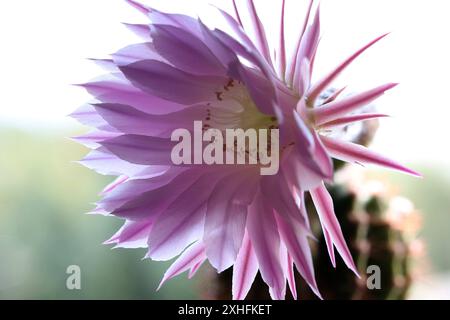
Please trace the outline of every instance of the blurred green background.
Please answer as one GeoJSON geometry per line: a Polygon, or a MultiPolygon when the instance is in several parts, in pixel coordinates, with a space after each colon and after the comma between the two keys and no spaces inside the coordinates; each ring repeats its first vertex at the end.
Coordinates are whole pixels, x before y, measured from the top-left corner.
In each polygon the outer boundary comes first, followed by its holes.
{"type": "Polygon", "coordinates": [[[174,298],[187,299],[196,297],[195,291],[196,281],[185,281],[179,278],[171,281],[158,292],[155,291],[168,264],[142,261],[145,250],[113,249],[101,243],[107,239],[122,225],[120,219],[83,214],[93,208],[91,204],[99,198],[95,197],[111,179],[97,174],[74,162],[84,156],[87,150],[68,139],[75,132],[48,132],[39,134],[16,130],[0,130],[1,146],[0,166],[1,170],[0,189],[0,299],[165,299],[174,298]],[[71,265],[78,265],[81,269],[81,282],[82,290],[67,290],[66,285],[66,268],[71,265]]]}
{"type": "MultiPolygon", "coordinates": [[[[101,243],[115,233],[121,223],[120,219],[85,214],[97,199],[97,193],[112,179],[97,174],[74,162],[86,154],[87,150],[67,138],[81,132],[57,130],[37,133],[31,130],[1,129],[0,184],[0,299],[83,299],[194,299],[198,297],[201,275],[188,282],[185,274],[171,281],[158,292],[155,290],[168,264],[143,261],[145,250],[112,249],[101,243]],[[82,290],[67,290],[66,285],[66,268],[71,265],[80,265],[82,278],[82,290]]],[[[426,178],[419,180],[393,173],[379,172],[397,187],[401,194],[413,199],[417,208],[423,213],[424,224],[421,236],[425,242],[431,267],[427,272],[431,274],[445,274],[450,271],[450,258],[448,247],[450,236],[448,229],[450,222],[450,179],[448,168],[431,167],[409,164],[423,172],[426,178]]]]}

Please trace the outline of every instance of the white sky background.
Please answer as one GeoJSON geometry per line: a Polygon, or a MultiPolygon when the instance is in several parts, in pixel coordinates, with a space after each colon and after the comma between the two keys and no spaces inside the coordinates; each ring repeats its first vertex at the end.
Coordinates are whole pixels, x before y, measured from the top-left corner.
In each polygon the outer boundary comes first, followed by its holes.
{"type": "MultiPolygon", "coordinates": [[[[316,75],[323,74],[367,42],[385,32],[392,31],[391,35],[366,53],[340,78],[339,83],[349,85],[349,89],[365,89],[388,82],[401,82],[400,86],[379,100],[380,111],[393,115],[392,119],[383,120],[374,148],[402,161],[420,161],[448,163],[450,152],[448,145],[450,108],[448,100],[450,67],[450,18],[450,0],[322,0],[322,40],[316,64],[316,75]]],[[[51,127],[71,127],[76,124],[65,116],[90,98],[85,92],[69,84],[84,82],[102,73],[100,69],[85,59],[90,57],[101,58],[138,39],[119,22],[144,22],[144,18],[121,0],[23,0],[19,1],[0,1],[0,124],[36,130],[51,127]]],[[[161,9],[195,13],[208,0],[140,0],[161,9]]],[[[265,22],[271,27],[268,33],[273,34],[278,31],[279,8],[274,4],[279,1],[255,0],[265,22]]],[[[302,23],[305,0],[288,0],[289,34],[295,34],[299,28],[292,22],[302,23]]],[[[216,3],[229,3],[229,0],[215,0],[216,3]]],[[[202,15],[208,20],[209,15],[202,15]]]]}

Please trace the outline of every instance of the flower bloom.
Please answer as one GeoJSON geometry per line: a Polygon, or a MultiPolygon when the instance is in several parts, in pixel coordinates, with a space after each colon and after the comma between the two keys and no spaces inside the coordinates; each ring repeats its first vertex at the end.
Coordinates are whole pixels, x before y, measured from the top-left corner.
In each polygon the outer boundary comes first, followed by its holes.
{"type": "Polygon", "coordinates": [[[415,175],[416,173],[359,145],[337,139],[329,134],[331,128],[384,116],[380,114],[361,114],[356,112],[396,85],[388,84],[348,97],[340,98],[341,90],[324,100],[319,98],[330,86],[334,79],[367,49],[385,36],[379,37],[359,50],[314,85],[310,81],[320,33],[319,10],[311,0],[304,24],[300,29],[300,35],[289,60],[285,43],[285,2],[281,2],[282,16],[275,58],[271,53],[265,30],[252,0],[245,0],[250,24],[244,26],[235,0],[233,14],[218,9],[228,23],[229,31],[208,28],[202,21],[185,15],[163,13],[130,0],[128,2],[149,17],[151,24],[128,26],[142,37],[144,42],[123,48],[108,59],[97,61],[109,70],[109,74],[82,86],[95,97],[95,101],[77,110],[72,115],[82,123],[97,129],[76,139],[93,149],[82,163],[102,174],[118,176],[117,180],[107,187],[94,212],[121,217],[126,223],[107,243],[126,248],[148,247],[147,258],[164,261],[178,257],[166,273],[161,283],[188,270],[190,278],[207,259],[219,273],[233,266],[233,299],[244,299],[258,271],[269,288],[272,299],[284,299],[288,285],[295,298],[294,266],[315,293],[320,297],[315,278],[309,241],[312,235],[304,204],[304,193],[309,192],[317,209],[332,263],[335,267],[335,248],[349,269],[358,273],[334,212],[332,200],[323,183],[332,181],[334,172],[332,158],[363,164],[376,164],[415,175]],[[180,128],[192,130],[193,121],[203,121],[205,130],[211,128],[222,130],[231,128],[280,130],[280,169],[275,176],[260,176],[259,165],[174,165],[171,161],[172,148],[171,133],[180,128]]]}

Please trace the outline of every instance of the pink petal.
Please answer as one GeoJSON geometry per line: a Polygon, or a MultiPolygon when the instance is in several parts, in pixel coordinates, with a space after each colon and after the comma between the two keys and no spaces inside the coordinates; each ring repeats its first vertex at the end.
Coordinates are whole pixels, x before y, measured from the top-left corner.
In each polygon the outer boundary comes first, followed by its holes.
{"type": "Polygon", "coordinates": [[[309,231],[311,229],[310,227],[310,223],[307,210],[306,207],[306,203],[303,191],[300,191],[294,190],[296,198],[296,203],[299,208],[300,208],[300,211],[306,222],[306,227],[309,231]]]}
{"type": "MultiPolygon", "coordinates": [[[[105,103],[132,104],[132,106],[141,111],[152,114],[164,114],[181,110],[185,108],[186,106],[162,99],[144,92],[134,87],[122,76],[118,77],[101,77],[101,78],[89,83],[80,85],[98,100],[105,103]]],[[[75,113],[73,116],[80,121],[85,119],[89,120],[88,115],[80,108],[80,119],[75,113]]],[[[91,126],[99,127],[99,125],[93,125],[91,126]]],[[[90,108],[94,108],[91,105],[90,108]]]]}
{"type": "MultiPolygon", "coordinates": [[[[294,111],[293,114],[296,125],[295,130],[297,134],[296,144],[295,146],[298,152],[296,154],[302,166],[308,169],[311,173],[312,183],[314,176],[322,177],[322,179],[329,180],[333,178],[333,165],[330,158],[320,140],[316,132],[311,132],[304,122],[300,117],[298,113],[294,111]]],[[[304,183],[301,189],[306,190],[304,183]]],[[[305,179],[306,175],[304,175],[305,179]]]]}
{"type": "Polygon", "coordinates": [[[145,24],[137,24],[123,23],[125,26],[137,35],[142,38],[146,40],[146,41],[150,41],[151,40],[150,29],[149,25],[145,24]]]}
{"type": "Polygon", "coordinates": [[[295,300],[297,300],[297,293],[295,277],[294,270],[294,264],[293,260],[287,250],[287,249],[283,242],[280,249],[280,254],[283,268],[284,268],[287,281],[292,295],[295,300]]]}
{"type": "Polygon", "coordinates": [[[275,114],[274,107],[275,109],[275,103],[276,95],[273,84],[270,80],[265,77],[259,72],[255,70],[242,65],[239,65],[233,70],[238,79],[245,83],[250,94],[255,104],[256,104],[260,111],[268,115],[272,115],[275,114]]]}
{"type": "Polygon", "coordinates": [[[145,6],[138,2],[133,0],[124,0],[127,2],[132,6],[142,13],[146,15],[150,12],[151,9],[149,7],[145,6]]]}
{"type": "Polygon", "coordinates": [[[109,72],[118,72],[117,66],[115,65],[113,60],[111,59],[100,59],[90,58],[92,59],[88,59],[93,62],[100,67],[109,72]]]}
{"type": "Polygon", "coordinates": [[[167,62],[166,59],[157,52],[153,43],[151,42],[145,42],[147,43],[142,43],[130,45],[121,49],[112,55],[114,62],[117,66],[123,66],[143,60],[155,60],[165,62],[167,62]]]}
{"type": "Polygon", "coordinates": [[[340,89],[335,91],[332,95],[325,100],[322,104],[323,105],[330,103],[336,100],[342,93],[347,88],[345,87],[344,87],[340,89]]]}
{"type": "Polygon", "coordinates": [[[184,14],[175,14],[162,12],[152,8],[148,15],[153,25],[165,25],[177,27],[182,29],[187,30],[201,38],[201,31],[199,27],[199,20],[184,14]]]}
{"type": "Polygon", "coordinates": [[[322,141],[326,147],[329,153],[332,157],[343,161],[350,162],[365,164],[372,164],[379,165],[385,167],[418,177],[422,177],[420,174],[401,165],[385,157],[371,151],[367,148],[363,146],[347,142],[337,140],[329,137],[321,136],[322,141]]]}
{"type": "Polygon", "coordinates": [[[322,229],[323,231],[326,244],[330,259],[332,264],[335,269],[336,267],[336,263],[335,258],[334,247],[332,239],[329,232],[328,232],[326,228],[322,225],[322,229]]]}
{"type": "Polygon", "coordinates": [[[127,180],[108,192],[102,200],[98,202],[98,205],[105,210],[110,212],[115,210],[130,201],[146,193],[166,186],[188,169],[173,167],[167,169],[156,166],[154,167],[150,167],[146,170],[149,174],[151,168],[156,175],[155,177],[132,180],[127,180]]]}
{"type": "Polygon", "coordinates": [[[138,165],[130,163],[121,159],[105,150],[97,149],[92,151],[79,162],[82,165],[103,175],[113,175],[117,176],[122,175],[126,175],[132,177],[140,172],[145,169],[145,166],[138,165]]]}
{"type": "MultiPolygon", "coordinates": [[[[323,184],[315,190],[310,191],[311,196],[322,224],[329,235],[330,239],[343,259],[348,268],[352,270],[358,276],[358,272],[349,249],[346,243],[338,220],[335,215],[333,201],[325,186],[323,184]]],[[[332,261],[334,260],[334,255],[329,250],[332,261]]]]}
{"type": "Polygon", "coordinates": [[[176,198],[167,209],[163,211],[156,221],[149,238],[149,248],[148,257],[157,261],[166,261],[181,253],[188,245],[202,238],[207,202],[216,184],[229,173],[225,170],[221,172],[212,173],[203,175],[193,184],[176,198]]]}
{"type": "Polygon", "coordinates": [[[274,299],[283,299],[286,285],[284,274],[280,261],[280,240],[277,226],[273,210],[262,194],[258,193],[249,209],[247,221],[247,229],[257,257],[261,275],[264,281],[272,290],[275,295],[274,299]]]}
{"type": "Polygon", "coordinates": [[[297,85],[298,95],[303,96],[310,86],[310,81],[311,81],[310,77],[311,73],[311,65],[308,59],[304,59],[302,63],[298,64],[300,65],[300,74],[299,79],[297,85]]]}
{"type": "Polygon", "coordinates": [[[359,114],[357,115],[356,115],[344,117],[339,118],[336,120],[324,123],[320,127],[327,129],[336,127],[348,125],[353,123],[358,122],[381,118],[386,117],[388,117],[388,115],[382,114],[359,114]]]}
{"type": "Polygon", "coordinates": [[[297,291],[295,278],[294,269],[294,263],[292,258],[288,253],[288,276],[287,278],[290,289],[294,300],[297,300],[297,291]]]}
{"type": "Polygon", "coordinates": [[[382,39],[388,35],[386,33],[372,41],[368,44],[359,50],[354,54],[342,63],[334,70],[320,81],[315,84],[310,90],[308,94],[309,105],[314,105],[314,102],[319,95],[330,85],[332,81],[338,77],[353,61],[369,48],[382,39]]]}
{"type": "Polygon", "coordinates": [[[278,62],[279,74],[281,77],[281,79],[284,79],[286,71],[286,63],[287,65],[286,56],[285,34],[285,0],[282,0],[282,8],[281,15],[280,30],[279,41],[278,58],[278,62]]]}
{"type": "Polygon", "coordinates": [[[149,220],[141,221],[137,222],[131,221],[126,221],[122,228],[111,238],[103,244],[115,244],[115,248],[143,248],[147,247],[147,239],[150,232],[153,226],[153,220],[151,219],[149,220]]]}
{"type": "Polygon", "coordinates": [[[289,189],[288,185],[284,177],[283,172],[273,176],[264,176],[261,180],[261,191],[263,195],[270,203],[273,208],[281,215],[286,217],[286,219],[294,219],[299,223],[305,225],[307,224],[304,217],[300,211],[300,208],[296,204],[292,193],[289,189]],[[278,192],[274,192],[275,189],[278,192]]]}
{"type": "Polygon", "coordinates": [[[158,291],[165,282],[188,270],[195,267],[197,271],[199,266],[203,262],[206,256],[205,255],[204,245],[200,242],[197,242],[189,247],[169,268],[164,275],[162,280],[157,289],[158,291]]]}
{"type": "Polygon", "coordinates": [[[216,101],[217,97],[216,92],[226,84],[229,80],[223,77],[216,77],[190,74],[159,61],[153,60],[144,60],[120,67],[125,76],[137,87],[145,92],[173,102],[188,105],[208,101],[216,101]]]}
{"type": "Polygon", "coordinates": [[[150,182],[137,180],[129,182],[123,186],[123,190],[129,192],[121,194],[119,192],[122,187],[107,196],[100,204],[104,207],[108,206],[115,210],[111,213],[117,216],[133,220],[143,220],[152,217],[158,216],[163,212],[181,195],[188,189],[192,187],[197,182],[199,178],[206,174],[202,169],[194,168],[185,171],[174,178],[169,176],[168,178],[161,176],[150,180],[150,182]],[[136,194],[134,197],[131,191],[136,190],[136,194]],[[148,189],[151,191],[144,191],[148,189]]]}
{"type": "Polygon", "coordinates": [[[243,27],[242,21],[240,16],[239,11],[237,7],[236,0],[233,0],[233,6],[236,19],[240,26],[243,27]]]}
{"type": "Polygon", "coordinates": [[[207,259],[206,256],[204,259],[195,265],[191,267],[191,268],[188,275],[188,279],[192,279],[200,268],[207,259]]]}
{"type": "Polygon", "coordinates": [[[127,134],[100,142],[101,145],[119,158],[134,164],[145,165],[172,165],[171,154],[173,148],[176,144],[176,142],[171,141],[170,138],[164,138],[127,134]]]}
{"type": "Polygon", "coordinates": [[[258,271],[258,264],[256,256],[254,252],[253,247],[247,232],[245,232],[243,243],[236,260],[233,270],[232,292],[233,300],[244,300],[247,295],[256,276],[258,271]]]}
{"type": "Polygon", "coordinates": [[[337,101],[332,102],[328,104],[312,109],[311,112],[318,126],[325,124],[323,123],[331,122],[337,120],[342,116],[350,113],[370,103],[381,96],[387,91],[397,86],[399,84],[392,83],[383,85],[368,91],[337,101]]]}
{"type": "Polygon", "coordinates": [[[244,234],[247,215],[247,206],[252,202],[257,186],[258,173],[254,172],[253,177],[243,171],[239,171],[218,183],[212,192],[212,194],[208,201],[204,236],[203,241],[206,246],[206,253],[211,264],[220,273],[233,265],[239,252],[244,234]]]}
{"type": "Polygon", "coordinates": [[[75,137],[72,137],[71,139],[83,145],[89,147],[87,148],[95,149],[100,147],[100,142],[109,139],[116,137],[120,135],[120,133],[109,131],[94,130],[86,134],[75,137]]]}
{"type": "Polygon", "coordinates": [[[96,110],[107,123],[118,130],[124,133],[151,136],[157,136],[163,138],[170,138],[174,130],[181,128],[188,128],[193,126],[194,121],[200,121],[206,118],[208,106],[193,106],[180,111],[161,115],[152,115],[138,110],[128,105],[105,103],[93,104],[96,110]]]}
{"type": "Polygon", "coordinates": [[[262,23],[258,16],[253,0],[247,0],[247,5],[253,27],[256,33],[256,43],[258,48],[261,53],[265,58],[269,64],[272,64],[269,46],[263,24],[262,23]]]}
{"type": "Polygon", "coordinates": [[[112,132],[118,131],[113,128],[98,114],[93,106],[89,104],[85,104],[76,109],[76,110],[68,116],[76,120],[80,123],[87,126],[96,128],[102,131],[114,131],[112,132]]]}
{"type": "Polygon", "coordinates": [[[233,31],[236,35],[238,39],[238,42],[246,48],[251,51],[259,54],[259,53],[257,49],[251,40],[245,32],[244,32],[242,24],[241,24],[237,21],[229,14],[223,10],[219,8],[216,8],[219,12],[224,18],[233,31]]]}
{"type": "Polygon", "coordinates": [[[204,42],[187,30],[173,26],[163,25],[158,25],[152,24],[152,39],[156,50],[160,54],[174,66],[186,72],[201,75],[225,75],[225,69],[214,54],[209,49],[204,42]]]}
{"type": "Polygon", "coordinates": [[[311,234],[302,225],[297,223],[293,220],[287,220],[280,215],[276,220],[280,234],[289,252],[292,257],[299,272],[313,291],[318,297],[321,297],[315,278],[312,256],[308,241],[308,234],[311,234]]]}
{"type": "Polygon", "coordinates": [[[128,180],[130,178],[127,176],[120,176],[104,188],[100,194],[100,195],[104,195],[112,191],[119,186],[128,180]]]}
{"type": "Polygon", "coordinates": [[[287,83],[292,84],[294,83],[294,77],[295,71],[297,67],[296,65],[298,61],[297,59],[299,52],[301,43],[305,35],[309,22],[314,2],[313,0],[309,0],[309,4],[308,7],[304,21],[303,27],[297,42],[295,49],[291,58],[289,67],[287,71],[286,78],[287,83]]]}
{"type": "MultiPolygon", "coordinates": [[[[208,48],[220,62],[225,69],[228,69],[228,66],[239,61],[239,60],[235,52],[230,48],[222,43],[217,37],[215,32],[211,30],[205,25],[200,21],[199,22],[202,33],[202,40],[208,48]]],[[[221,12],[225,15],[227,13],[221,12]]]]}
{"type": "MultiPolygon", "coordinates": [[[[297,58],[296,66],[293,85],[298,87],[301,82],[302,77],[306,76],[303,72],[308,72],[307,76],[309,77],[310,73],[310,69],[306,70],[304,68],[305,61],[308,61],[307,65],[309,69],[309,62],[313,61],[319,43],[320,31],[320,7],[318,7],[316,11],[315,17],[312,24],[306,31],[302,38],[297,58]]],[[[309,83],[307,87],[302,89],[309,90],[309,83]]],[[[304,91],[300,93],[303,95],[304,91]]]]}

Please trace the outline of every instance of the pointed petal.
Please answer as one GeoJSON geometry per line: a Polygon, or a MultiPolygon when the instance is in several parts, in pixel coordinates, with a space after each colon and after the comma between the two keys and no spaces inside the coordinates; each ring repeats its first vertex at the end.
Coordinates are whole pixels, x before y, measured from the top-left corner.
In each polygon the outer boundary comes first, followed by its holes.
{"type": "Polygon", "coordinates": [[[117,66],[124,66],[143,60],[155,60],[167,63],[166,59],[157,52],[153,43],[151,42],[147,42],[145,43],[133,44],[125,47],[121,49],[115,53],[111,55],[114,61],[117,66]]]}
{"type": "Polygon", "coordinates": [[[153,25],[167,25],[177,27],[185,30],[189,30],[192,33],[200,37],[201,33],[199,26],[199,20],[187,15],[183,14],[178,14],[168,13],[156,10],[157,9],[152,8],[150,13],[148,15],[153,25]]]}
{"type": "Polygon", "coordinates": [[[145,24],[139,24],[123,23],[126,27],[140,37],[146,40],[146,41],[150,41],[151,39],[150,29],[149,25],[145,24]]]}
{"type": "Polygon", "coordinates": [[[112,191],[125,182],[130,178],[127,176],[120,176],[117,178],[111,183],[104,188],[100,194],[100,195],[104,195],[112,191]]]}
{"type": "MultiPolygon", "coordinates": [[[[332,199],[323,183],[321,186],[314,190],[310,191],[311,196],[322,224],[329,235],[332,241],[348,268],[352,270],[358,276],[358,272],[349,249],[344,238],[339,222],[336,218],[332,199]]],[[[330,254],[330,257],[333,261],[334,254],[330,254]]]]}
{"type": "Polygon", "coordinates": [[[241,170],[218,183],[212,192],[212,196],[208,200],[204,235],[203,242],[205,242],[208,259],[213,267],[220,273],[233,265],[239,252],[242,242],[244,236],[247,213],[247,206],[252,202],[257,186],[258,173],[254,172],[253,176],[241,170]]]}
{"type": "Polygon", "coordinates": [[[387,91],[399,85],[395,83],[390,83],[367,91],[341,100],[332,102],[328,104],[312,109],[311,110],[312,115],[316,122],[316,125],[320,126],[325,123],[337,120],[342,116],[353,112],[359,108],[364,106],[370,103],[381,96],[387,91]]]}
{"type": "Polygon", "coordinates": [[[199,241],[188,248],[169,268],[164,275],[162,280],[157,289],[158,291],[164,284],[164,283],[182,273],[192,268],[195,268],[203,262],[205,258],[205,254],[204,245],[199,241]]]}
{"type": "Polygon", "coordinates": [[[337,90],[328,97],[322,104],[323,105],[330,103],[336,100],[344,91],[347,87],[346,88],[345,86],[338,90],[337,90]]]}
{"type": "Polygon", "coordinates": [[[291,293],[295,300],[297,300],[297,293],[295,279],[294,268],[294,264],[293,260],[288,252],[286,247],[284,243],[281,243],[280,252],[280,257],[283,269],[284,269],[285,274],[291,293]]]}
{"type": "Polygon", "coordinates": [[[305,225],[307,224],[304,217],[300,211],[300,208],[296,204],[292,193],[289,189],[288,185],[284,177],[283,172],[273,176],[264,176],[261,180],[261,191],[264,196],[270,203],[273,208],[281,215],[286,217],[286,219],[294,219],[299,223],[305,225]],[[275,189],[278,192],[274,192],[275,189]]]}
{"type": "Polygon", "coordinates": [[[157,261],[165,261],[170,259],[182,252],[186,246],[203,237],[205,215],[207,201],[211,195],[212,191],[217,183],[228,174],[228,170],[223,172],[217,172],[214,174],[206,174],[202,176],[186,190],[179,195],[171,204],[157,219],[150,235],[148,244],[149,248],[148,257],[157,261]]]}
{"type": "Polygon", "coordinates": [[[125,175],[131,177],[135,175],[145,169],[145,166],[133,164],[123,160],[112,154],[107,151],[100,148],[101,149],[92,150],[89,154],[79,161],[79,163],[90,169],[95,171],[100,174],[105,175],[113,175],[118,176],[125,175]]]}
{"type": "Polygon", "coordinates": [[[113,60],[111,59],[102,59],[90,58],[92,59],[88,59],[103,69],[109,72],[118,72],[117,66],[115,65],[113,60]]]}
{"type": "Polygon", "coordinates": [[[137,222],[133,221],[126,221],[122,228],[112,237],[103,244],[115,244],[115,248],[147,248],[147,239],[151,230],[153,226],[153,220],[149,220],[141,221],[137,222]]]}
{"type": "Polygon", "coordinates": [[[77,142],[89,148],[94,149],[101,147],[100,146],[99,142],[116,137],[120,135],[120,133],[108,131],[94,130],[92,130],[86,134],[71,138],[72,140],[77,142]]]}
{"type": "Polygon", "coordinates": [[[153,115],[145,113],[127,105],[106,103],[93,104],[97,111],[108,124],[124,133],[149,136],[157,136],[163,138],[170,138],[174,130],[181,128],[188,128],[193,126],[194,121],[200,121],[206,118],[208,106],[195,106],[186,108],[180,111],[161,115],[153,115]]]}
{"type": "MultiPolygon", "coordinates": [[[[154,173],[159,175],[149,178],[139,179],[133,180],[129,180],[117,186],[106,194],[102,200],[97,203],[104,210],[111,212],[132,200],[137,198],[145,193],[164,187],[170,183],[188,169],[176,167],[172,167],[169,169],[162,168],[155,166],[154,169],[154,173]]],[[[146,171],[149,173],[150,169],[146,171]]]]}
{"type": "Polygon", "coordinates": [[[209,101],[216,101],[217,97],[216,92],[226,84],[229,80],[223,77],[203,76],[190,74],[159,61],[153,60],[142,60],[120,68],[125,75],[135,86],[148,93],[159,97],[163,99],[186,105],[209,101]]]}
{"type": "Polygon", "coordinates": [[[285,0],[282,0],[281,18],[280,25],[279,45],[278,54],[278,67],[279,75],[281,76],[281,80],[285,78],[287,60],[286,62],[286,54],[285,33],[285,9],[286,5],[285,0]]]}
{"type": "Polygon", "coordinates": [[[256,44],[260,52],[265,58],[268,63],[272,64],[269,46],[267,39],[265,30],[263,25],[261,21],[258,16],[253,0],[247,0],[247,5],[251,21],[256,34],[256,44]]]}
{"type": "Polygon", "coordinates": [[[225,45],[216,37],[216,33],[208,28],[202,21],[198,21],[202,32],[203,41],[207,47],[214,55],[220,62],[225,69],[228,69],[229,65],[233,64],[238,62],[239,60],[236,54],[232,49],[225,45]]]}
{"type": "Polygon", "coordinates": [[[280,260],[280,240],[277,226],[273,210],[264,197],[259,191],[249,209],[247,221],[247,229],[257,257],[261,275],[264,281],[272,290],[276,295],[275,299],[283,299],[282,293],[285,292],[286,282],[280,260]]]}
{"type": "Polygon", "coordinates": [[[203,264],[207,259],[206,257],[203,259],[195,265],[191,267],[191,268],[188,275],[188,279],[192,279],[203,264]]]}
{"type": "MultiPolygon", "coordinates": [[[[100,203],[101,207],[113,208],[112,214],[116,216],[132,220],[143,220],[152,216],[157,216],[166,209],[184,192],[195,184],[199,178],[205,174],[199,168],[191,168],[174,177],[171,173],[147,180],[133,180],[125,184],[106,196],[100,203]],[[133,190],[137,193],[133,197],[133,190]]],[[[173,166],[170,170],[176,169],[173,166]]]]}
{"type": "Polygon", "coordinates": [[[132,0],[124,0],[128,3],[142,13],[146,15],[152,10],[148,7],[136,1],[132,0]]]}
{"type": "Polygon", "coordinates": [[[300,65],[300,73],[298,81],[296,84],[297,89],[300,96],[303,96],[307,90],[309,90],[311,78],[310,79],[311,71],[311,65],[308,59],[303,59],[302,63],[298,64],[300,65]]]}
{"type": "Polygon", "coordinates": [[[98,114],[93,106],[89,104],[85,104],[77,108],[74,112],[69,115],[72,118],[76,120],[83,125],[96,128],[103,131],[116,131],[115,129],[108,125],[106,121],[98,114]]]}
{"type": "MultiPolygon", "coordinates": [[[[320,31],[320,6],[318,6],[315,15],[312,25],[308,28],[302,38],[297,58],[293,85],[298,87],[302,80],[300,80],[306,76],[309,77],[311,72],[310,68],[310,64],[314,59],[315,54],[319,43],[320,31]],[[305,69],[305,61],[307,61],[307,69],[305,69]],[[303,72],[308,72],[307,76],[303,72]]],[[[309,83],[307,87],[303,90],[309,90],[309,83]]],[[[300,93],[303,95],[304,91],[300,93]]]]}
{"type": "MultiPolygon", "coordinates": [[[[162,99],[144,92],[134,87],[127,80],[113,79],[100,79],[81,86],[85,89],[99,101],[106,103],[113,103],[129,105],[143,112],[151,114],[164,114],[178,111],[184,109],[186,106],[162,99]]],[[[83,108],[81,108],[75,113],[72,116],[82,123],[91,126],[100,127],[105,121],[98,116],[101,120],[97,122],[96,118],[91,119],[91,115],[96,112],[92,106],[93,105],[88,105],[83,108]]]]}
{"type": "Polygon", "coordinates": [[[389,117],[388,115],[382,114],[359,114],[357,115],[356,115],[344,117],[339,118],[333,121],[327,122],[321,125],[320,127],[326,129],[332,128],[340,126],[345,126],[353,123],[358,122],[376,119],[387,117],[389,117]]]}
{"type": "Polygon", "coordinates": [[[297,155],[302,165],[310,170],[314,174],[325,180],[330,180],[333,176],[333,166],[330,158],[320,140],[316,132],[311,132],[311,131],[297,112],[293,111],[294,118],[296,126],[295,130],[297,134],[297,138],[295,142],[297,151],[297,155]]]}
{"type": "Polygon", "coordinates": [[[310,227],[310,223],[307,210],[306,207],[306,203],[304,193],[303,191],[297,191],[297,189],[295,193],[296,199],[296,203],[297,205],[300,209],[301,214],[303,215],[304,219],[306,222],[306,227],[309,231],[311,229],[310,227]]]}
{"type": "Polygon", "coordinates": [[[294,83],[294,76],[296,68],[297,61],[297,57],[299,53],[300,47],[309,23],[312,10],[314,2],[313,0],[309,0],[308,10],[307,8],[306,13],[306,14],[303,25],[302,30],[298,38],[298,40],[291,58],[290,59],[290,63],[287,69],[286,79],[287,83],[292,84],[294,83]]]}
{"type": "Polygon", "coordinates": [[[236,0],[233,0],[233,6],[236,19],[240,26],[243,27],[242,21],[240,16],[239,11],[237,7],[236,0]]]}
{"type": "Polygon", "coordinates": [[[323,231],[326,244],[330,259],[332,264],[335,269],[336,267],[336,263],[335,258],[334,247],[332,239],[329,232],[326,229],[322,224],[322,229],[323,231]]]}
{"type": "Polygon", "coordinates": [[[313,261],[307,237],[310,232],[307,231],[305,227],[293,220],[287,220],[279,214],[276,220],[281,237],[294,261],[298,271],[308,284],[315,294],[319,297],[321,297],[316,281],[314,272],[313,261]]]}
{"type": "Polygon", "coordinates": [[[170,138],[162,138],[129,134],[99,142],[100,144],[112,153],[121,159],[135,164],[144,165],[172,165],[171,152],[176,143],[170,140],[170,138]]]}
{"type": "MultiPolygon", "coordinates": [[[[237,38],[237,40],[236,41],[251,51],[259,53],[257,49],[251,40],[245,32],[244,33],[243,27],[239,22],[235,20],[232,16],[225,11],[219,8],[216,8],[219,12],[224,18],[235,34],[237,38]]],[[[213,31],[216,32],[216,30],[213,31]]]]}
{"type": "Polygon", "coordinates": [[[256,256],[254,252],[253,247],[247,232],[245,232],[243,243],[236,260],[233,270],[232,292],[233,300],[244,300],[247,295],[256,276],[258,271],[258,264],[256,256]]]}
{"type": "Polygon", "coordinates": [[[369,48],[389,34],[385,34],[372,41],[368,44],[359,50],[342,63],[334,70],[313,86],[310,90],[308,94],[308,101],[310,105],[314,105],[314,102],[319,95],[330,85],[332,81],[336,79],[350,64],[364,52],[369,48]]]}
{"type": "Polygon", "coordinates": [[[288,253],[287,259],[288,257],[287,266],[288,267],[287,274],[287,278],[288,282],[291,292],[292,295],[295,301],[298,297],[297,295],[297,291],[295,278],[294,269],[294,262],[291,256],[288,253]]]}
{"type": "Polygon", "coordinates": [[[187,30],[172,26],[164,25],[152,25],[152,35],[153,43],[157,52],[167,60],[174,66],[179,69],[189,73],[201,75],[225,75],[225,68],[213,54],[204,42],[187,30]]]}
{"type": "Polygon", "coordinates": [[[383,156],[371,151],[367,148],[363,146],[334,139],[329,137],[321,136],[321,139],[329,153],[332,157],[343,161],[364,164],[373,164],[382,166],[414,176],[421,177],[420,174],[401,165],[383,156]]]}
{"type": "Polygon", "coordinates": [[[248,90],[254,102],[257,106],[260,111],[268,115],[274,115],[275,102],[276,96],[275,90],[273,84],[265,77],[263,77],[261,73],[247,67],[241,64],[237,65],[231,66],[231,69],[236,77],[246,84],[248,90]]]}

